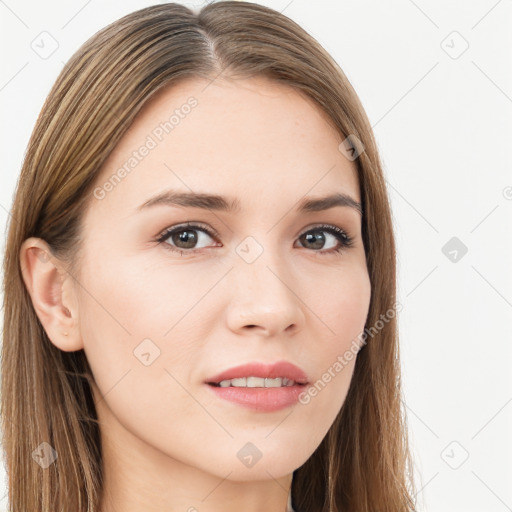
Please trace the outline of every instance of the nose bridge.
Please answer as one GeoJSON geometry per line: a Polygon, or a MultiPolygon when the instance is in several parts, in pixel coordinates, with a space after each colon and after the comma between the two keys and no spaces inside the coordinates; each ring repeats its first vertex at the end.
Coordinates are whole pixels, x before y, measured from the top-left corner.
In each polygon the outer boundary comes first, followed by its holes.
{"type": "Polygon", "coordinates": [[[286,261],[284,253],[282,252],[283,248],[282,240],[276,235],[277,230],[266,231],[262,230],[252,235],[249,235],[239,243],[235,250],[237,257],[235,260],[235,272],[240,280],[246,282],[246,285],[250,287],[259,293],[267,289],[269,293],[275,296],[286,295],[290,292],[285,283],[288,283],[287,274],[288,274],[286,261]]]}
{"type": "Polygon", "coordinates": [[[291,325],[298,326],[302,324],[303,318],[301,302],[293,291],[293,277],[290,272],[289,267],[281,252],[282,247],[274,237],[268,234],[257,236],[247,236],[235,249],[234,267],[230,277],[233,285],[230,289],[232,294],[229,321],[232,328],[240,328],[244,326],[259,326],[272,333],[287,329],[291,325]]]}

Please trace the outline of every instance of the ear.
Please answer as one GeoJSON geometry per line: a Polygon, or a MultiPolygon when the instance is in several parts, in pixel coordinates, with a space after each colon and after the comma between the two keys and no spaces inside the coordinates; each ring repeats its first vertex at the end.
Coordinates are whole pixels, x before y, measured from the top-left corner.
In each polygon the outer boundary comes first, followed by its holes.
{"type": "Polygon", "coordinates": [[[20,249],[20,264],[24,282],[31,297],[34,309],[48,336],[55,346],[64,351],[75,351],[83,348],[82,337],[79,329],[78,310],[73,277],[67,272],[64,263],[53,256],[47,243],[40,238],[30,237],[24,241],[20,249]]]}

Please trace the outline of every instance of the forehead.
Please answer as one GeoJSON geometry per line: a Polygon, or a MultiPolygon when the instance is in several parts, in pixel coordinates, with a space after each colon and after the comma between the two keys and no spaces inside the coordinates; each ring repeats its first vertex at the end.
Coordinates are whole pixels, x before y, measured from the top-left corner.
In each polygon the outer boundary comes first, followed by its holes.
{"type": "Polygon", "coordinates": [[[212,82],[200,79],[189,79],[158,91],[146,104],[109,157],[96,180],[95,186],[110,184],[100,207],[133,210],[150,197],[167,188],[185,192],[203,192],[238,198],[242,208],[261,208],[261,204],[282,204],[286,197],[295,201],[307,195],[324,195],[335,192],[347,193],[359,202],[359,188],[355,164],[344,157],[338,147],[343,138],[329,123],[326,115],[313,101],[291,87],[260,77],[234,80],[218,79],[212,82]]]}

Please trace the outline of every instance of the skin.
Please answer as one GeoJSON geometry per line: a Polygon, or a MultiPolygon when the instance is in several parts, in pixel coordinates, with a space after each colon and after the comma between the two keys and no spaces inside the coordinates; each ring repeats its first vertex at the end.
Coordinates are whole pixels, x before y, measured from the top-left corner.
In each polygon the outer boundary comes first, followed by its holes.
{"type": "Polygon", "coordinates": [[[327,117],[314,103],[289,87],[258,78],[233,81],[217,79],[212,84],[195,78],[160,91],[144,108],[102,168],[95,185],[102,186],[170,113],[194,95],[199,105],[102,199],[93,198],[84,216],[84,244],[78,276],[71,277],[62,262],[50,255],[46,243],[37,237],[26,240],[21,249],[23,275],[37,313],[52,342],[63,351],[84,350],[95,376],[94,392],[104,449],[105,491],[101,512],[153,512],[165,510],[195,512],[285,512],[293,471],[301,466],[318,447],[343,405],[353,373],[355,357],[307,404],[298,403],[276,412],[257,412],[216,397],[204,383],[206,378],[244,362],[288,360],[302,368],[314,384],[350,346],[365,326],[371,291],[361,234],[361,215],[347,206],[302,215],[293,210],[300,199],[342,192],[361,202],[355,164],[337,150],[342,138],[327,121],[327,117]],[[137,207],[164,189],[214,193],[239,199],[241,214],[159,204],[138,213],[137,207]],[[219,232],[218,240],[199,230],[192,233],[200,237],[189,255],[181,255],[165,248],[180,243],[176,235],[159,244],[155,239],[164,229],[191,220],[219,232]],[[332,233],[313,229],[320,223],[336,225],[353,237],[353,245],[336,253],[325,253],[341,244],[332,233]],[[264,251],[250,264],[235,250],[250,235],[264,251]],[[148,337],[161,353],[148,367],[133,352],[148,337]],[[261,451],[261,459],[250,468],[242,464],[236,453],[249,441],[261,451]],[[312,231],[325,237],[324,245],[307,242],[301,234],[312,231]]]}

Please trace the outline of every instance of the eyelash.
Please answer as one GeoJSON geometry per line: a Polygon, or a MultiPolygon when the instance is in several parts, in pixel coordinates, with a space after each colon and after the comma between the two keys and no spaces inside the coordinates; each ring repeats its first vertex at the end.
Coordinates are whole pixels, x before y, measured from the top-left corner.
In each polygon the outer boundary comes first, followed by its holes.
{"type": "MultiPolygon", "coordinates": [[[[345,231],[333,225],[323,224],[300,233],[299,238],[310,232],[321,231],[325,231],[330,233],[336,237],[340,243],[339,247],[325,251],[312,251],[322,255],[337,254],[353,245],[354,241],[345,231]]],[[[159,235],[155,241],[159,243],[163,243],[172,235],[182,231],[193,230],[202,231],[209,235],[211,238],[218,239],[219,235],[216,231],[211,228],[207,228],[201,225],[192,223],[187,223],[175,227],[169,228],[159,235]]],[[[200,251],[201,249],[182,250],[175,247],[170,244],[164,243],[165,248],[177,253],[181,255],[194,253],[200,251]]]]}

